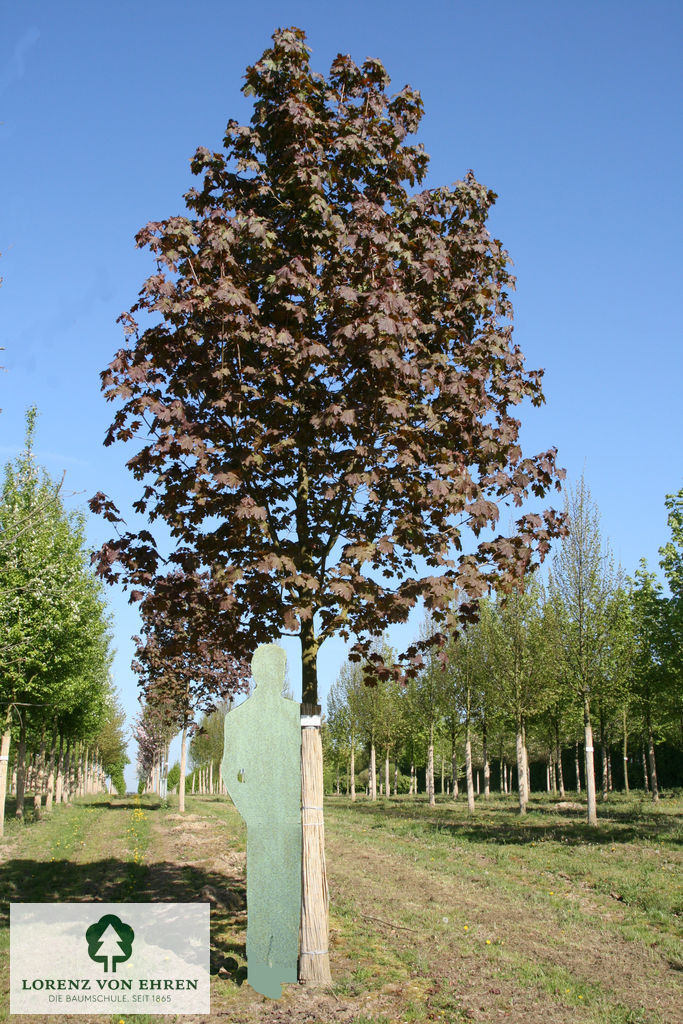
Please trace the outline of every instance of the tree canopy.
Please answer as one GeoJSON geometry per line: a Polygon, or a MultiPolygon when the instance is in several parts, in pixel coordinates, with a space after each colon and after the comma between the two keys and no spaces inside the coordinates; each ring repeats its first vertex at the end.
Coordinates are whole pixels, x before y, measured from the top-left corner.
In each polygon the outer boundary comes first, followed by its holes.
{"type": "MultiPolygon", "coordinates": [[[[527,369],[512,336],[508,254],[485,226],[495,195],[469,173],[453,186],[423,188],[429,160],[421,145],[407,142],[423,116],[421,95],[409,85],[390,97],[388,76],[380,61],[335,57],[327,78],[312,71],[303,31],[278,29],[262,58],[247,70],[244,91],[255,98],[250,125],[228,122],[221,152],[198,148],[191,165],[202,183],[185,194],[188,214],[148,224],[137,236],[138,246],[149,248],[157,265],[123,322],[129,341],[102,376],[106,397],[120,403],[105,442],[140,440],[128,465],[143,487],[135,509],[167,524],[178,546],[169,559],[187,573],[210,566],[236,621],[230,642],[250,644],[288,631],[302,634],[304,700],[317,701],[315,657],[319,643],[331,634],[368,638],[406,617],[420,597],[439,619],[447,616],[454,588],[460,592],[459,614],[470,617],[489,585],[510,586],[546,551],[562,520],[553,510],[521,516],[513,534],[480,541],[473,552],[462,551],[466,526],[476,535],[497,523],[500,503],[545,495],[560,478],[553,449],[524,458],[514,408],[526,398],[540,405],[542,371],[527,369]],[[139,314],[152,314],[143,328],[139,314]]],[[[159,568],[160,554],[149,532],[127,533],[102,548],[100,570],[147,590],[159,568]]],[[[91,506],[120,522],[114,503],[100,493],[91,506]]]]}

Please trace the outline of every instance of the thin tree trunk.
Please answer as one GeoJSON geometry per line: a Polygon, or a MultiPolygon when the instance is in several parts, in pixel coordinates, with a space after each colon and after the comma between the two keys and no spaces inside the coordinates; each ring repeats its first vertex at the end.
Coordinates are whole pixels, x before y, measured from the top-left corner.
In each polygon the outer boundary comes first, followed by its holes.
{"type": "Polygon", "coordinates": [[[516,737],[517,769],[519,809],[520,814],[525,814],[528,800],[526,786],[526,774],[524,756],[524,748],[521,718],[518,718],[517,724],[516,737]]]}
{"type": "Polygon", "coordinates": [[[435,806],[434,777],[434,753],[433,730],[433,722],[430,722],[430,730],[428,750],[427,773],[427,785],[428,801],[430,806],[435,806]]]}
{"type": "Polygon", "coordinates": [[[17,774],[16,789],[16,810],[15,814],[18,819],[23,819],[24,810],[26,779],[26,734],[25,717],[22,716],[20,727],[20,735],[17,753],[17,761],[16,770],[17,774]]]}
{"type": "Polygon", "coordinates": [[[575,744],[575,767],[577,787],[577,793],[580,794],[581,792],[580,761],[579,758],[579,747],[578,740],[575,744]]]}
{"type": "Polygon", "coordinates": [[[179,799],[178,804],[179,813],[184,813],[185,809],[186,773],[187,737],[187,724],[184,722],[181,737],[180,770],[178,790],[179,799]]]}
{"type": "Polygon", "coordinates": [[[608,737],[607,756],[607,768],[608,790],[609,792],[613,792],[613,781],[612,768],[611,751],[609,745],[609,739],[608,737]]]}
{"type": "Polygon", "coordinates": [[[655,755],[654,740],[649,708],[648,709],[647,718],[648,740],[648,757],[650,773],[650,782],[653,802],[659,802],[659,794],[655,755]]]}
{"type": "Polygon", "coordinates": [[[45,732],[45,726],[43,725],[41,731],[41,738],[35,779],[34,796],[34,816],[37,820],[41,817],[42,795],[42,790],[44,782],[45,756],[46,747],[45,732]]]}
{"type": "Polygon", "coordinates": [[[623,713],[623,755],[624,777],[624,786],[626,794],[629,795],[628,760],[628,740],[627,717],[626,709],[624,706],[623,713]]]}
{"type": "Polygon", "coordinates": [[[374,738],[371,739],[370,762],[370,775],[369,780],[370,792],[370,796],[373,801],[376,801],[377,797],[376,759],[376,755],[374,743],[374,738]]]}
{"type": "Polygon", "coordinates": [[[350,760],[350,779],[351,799],[352,803],[356,801],[355,774],[355,748],[354,737],[352,733],[350,760]]]}
{"type": "Polygon", "coordinates": [[[456,800],[459,794],[458,783],[458,769],[457,756],[455,750],[455,745],[453,745],[451,762],[452,764],[452,794],[453,800],[456,800]]]}
{"type": "Polygon", "coordinates": [[[642,763],[644,782],[644,789],[647,794],[651,790],[649,789],[648,770],[646,758],[645,748],[644,741],[641,744],[642,763]]]}
{"type": "Polygon", "coordinates": [[[475,808],[475,803],[472,766],[471,745],[469,715],[466,720],[465,755],[466,778],[468,805],[468,814],[474,814],[475,808]]]}
{"type": "Polygon", "coordinates": [[[385,759],[385,782],[384,786],[385,796],[389,798],[390,792],[390,771],[389,752],[389,748],[387,748],[385,759]]]}
{"type": "Polygon", "coordinates": [[[601,762],[602,769],[601,790],[602,801],[606,801],[608,794],[608,766],[607,747],[605,731],[604,713],[601,707],[599,716],[600,728],[601,762]]]}
{"type": "Polygon", "coordinates": [[[399,773],[398,769],[398,765],[399,764],[395,763],[394,774],[394,796],[398,796],[398,777],[399,773]]]}
{"type": "Polygon", "coordinates": [[[565,798],[565,791],[562,762],[562,749],[560,737],[559,715],[555,722],[556,730],[556,750],[557,778],[561,798],[565,798]]]}
{"type": "Polygon", "coordinates": [[[590,705],[588,696],[585,696],[583,709],[584,719],[584,742],[585,764],[585,774],[587,798],[587,821],[589,825],[597,826],[597,813],[594,759],[593,737],[590,716],[590,705]]]}
{"type": "Polygon", "coordinates": [[[4,832],[5,805],[7,793],[7,784],[9,768],[9,759],[11,736],[11,728],[13,707],[10,703],[6,708],[3,733],[0,742],[0,837],[4,832]]]}
{"type": "Polygon", "coordinates": [[[490,766],[487,737],[487,726],[486,717],[484,714],[482,724],[483,759],[484,763],[484,794],[485,800],[489,800],[490,796],[490,766]]]}
{"type": "Polygon", "coordinates": [[[62,802],[63,784],[64,786],[63,772],[64,766],[63,761],[64,749],[63,736],[60,732],[59,739],[59,746],[57,756],[57,768],[55,788],[55,803],[58,804],[62,802]]]}

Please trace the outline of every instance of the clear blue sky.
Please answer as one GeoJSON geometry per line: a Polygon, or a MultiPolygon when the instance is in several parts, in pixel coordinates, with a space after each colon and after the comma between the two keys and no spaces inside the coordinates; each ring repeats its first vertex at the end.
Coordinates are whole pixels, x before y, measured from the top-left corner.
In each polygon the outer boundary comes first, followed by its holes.
{"type": "MultiPolygon", "coordinates": [[[[67,469],[66,488],[79,503],[103,489],[125,510],[136,495],[123,447],[101,447],[113,411],[100,394],[98,376],[122,342],[116,316],[131,305],[152,264],[134,245],[133,235],[145,222],[182,212],[181,196],[190,184],[189,159],[198,145],[218,148],[227,119],[247,120],[250,107],[240,90],[244,67],[259,57],[277,26],[298,25],[307,31],[314,68],[325,73],[337,51],[382,59],[397,91],[407,82],[421,90],[426,110],[420,136],[431,156],[430,185],[454,181],[470,169],[500,196],[490,226],[512,254],[517,275],[516,336],[531,366],[545,367],[546,407],[521,413],[529,452],[555,444],[571,479],[584,472],[602,512],[604,531],[627,572],[634,572],[641,555],[656,567],[658,548],[667,538],[664,496],[681,486],[681,335],[680,331],[681,39],[683,7],[679,2],[492,0],[478,3],[390,0],[325,4],[318,2],[123,0],[116,4],[35,1],[2,5],[0,17],[0,276],[0,341],[6,373],[0,377],[0,459],[12,458],[22,446],[25,408],[35,402],[40,409],[37,456],[54,477],[67,469]]],[[[116,647],[115,678],[128,712],[136,711],[136,681],[129,668],[137,618],[121,594],[110,592],[116,647]]],[[[344,648],[331,643],[319,656],[322,696],[336,676],[344,648]]],[[[92,519],[89,539],[97,546],[110,535],[107,525],[92,519]]],[[[290,673],[298,696],[298,643],[289,641],[290,673]]]]}

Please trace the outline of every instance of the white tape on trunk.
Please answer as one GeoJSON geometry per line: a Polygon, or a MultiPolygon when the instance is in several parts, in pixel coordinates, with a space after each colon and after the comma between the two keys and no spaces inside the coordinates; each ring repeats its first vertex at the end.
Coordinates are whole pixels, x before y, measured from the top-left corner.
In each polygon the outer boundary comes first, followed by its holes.
{"type": "Polygon", "coordinates": [[[321,715],[301,715],[301,727],[304,728],[308,727],[313,728],[321,728],[321,715]]]}

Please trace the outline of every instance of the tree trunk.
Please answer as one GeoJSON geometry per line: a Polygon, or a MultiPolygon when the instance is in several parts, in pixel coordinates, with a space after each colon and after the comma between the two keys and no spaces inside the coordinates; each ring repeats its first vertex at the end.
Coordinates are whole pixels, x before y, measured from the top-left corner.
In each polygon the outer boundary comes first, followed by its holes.
{"type": "Polygon", "coordinates": [[[385,759],[385,781],[384,788],[385,796],[389,798],[390,792],[390,770],[389,753],[389,749],[387,748],[385,759]]]}
{"type": "Polygon", "coordinates": [[[374,743],[374,738],[371,739],[370,760],[370,774],[369,778],[370,796],[371,800],[376,801],[377,797],[376,759],[376,755],[374,743]]]}
{"type": "Polygon", "coordinates": [[[434,777],[434,761],[433,722],[430,722],[430,730],[428,750],[427,771],[427,787],[428,801],[430,806],[435,806],[434,777]]]}
{"type": "Polygon", "coordinates": [[[64,779],[62,793],[62,802],[67,804],[70,800],[72,791],[73,773],[73,763],[74,757],[72,740],[68,738],[66,747],[65,758],[64,779]]]}
{"type": "Polygon", "coordinates": [[[650,773],[650,782],[653,802],[659,802],[659,795],[657,775],[653,732],[649,708],[648,706],[647,719],[648,741],[648,757],[650,773]]]}
{"type": "Polygon", "coordinates": [[[187,724],[184,722],[181,737],[180,770],[178,789],[179,800],[178,805],[179,813],[184,813],[185,809],[186,772],[187,735],[187,724]]]}
{"type": "Polygon", "coordinates": [[[518,788],[519,810],[520,814],[525,814],[528,800],[526,785],[526,775],[524,755],[524,746],[521,720],[519,717],[517,721],[516,738],[517,768],[518,788]]]}
{"type": "Polygon", "coordinates": [[[324,839],[322,748],[320,729],[320,705],[304,704],[302,706],[302,886],[301,949],[299,963],[299,980],[308,985],[331,984],[328,944],[328,927],[329,899],[326,873],[324,839]]]}
{"type": "Polygon", "coordinates": [[[565,798],[565,792],[562,762],[562,749],[560,737],[560,730],[559,715],[555,722],[556,757],[558,780],[560,794],[561,798],[565,798]]]}
{"type": "Polygon", "coordinates": [[[41,736],[34,790],[34,817],[38,820],[41,816],[42,792],[44,781],[45,757],[46,746],[45,733],[45,726],[43,725],[41,732],[41,736]]]}
{"type": "Polygon", "coordinates": [[[590,705],[588,696],[585,695],[583,708],[584,722],[585,775],[587,799],[587,821],[589,825],[597,826],[597,813],[593,739],[590,715],[590,705]]]}
{"type": "Polygon", "coordinates": [[[613,781],[612,768],[611,753],[609,745],[610,740],[608,736],[607,753],[607,768],[608,790],[610,793],[613,792],[613,781]]]}
{"type": "Polygon", "coordinates": [[[577,793],[580,794],[581,792],[580,762],[579,757],[579,747],[578,740],[575,744],[575,773],[576,771],[577,793]]]}
{"type": "Polygon", "coordinates": [[[644,789],[647,794],[650,790],[649,787],[648,772],[644,741],[641,745],[642,763],[644,782],[644,789]]]}
{"type": "Polygon", "coordinates": [[[60,732],[59,739],[59,746],[57,756],[57,768],[55,788],[55,803],[57,804],[61,803],[62,799],[64,781],[63,776],[64,765],[63,760],[64,751],[63,748],[63,737],[60,732]]]}
{"type": "Polygon", "coordinates": [[[350,758],[350,779],[351,801],[356,802],[355,773],[355,749],[354,738],[352,734],[350,758]]]}
{"type": "MultiPolygon", "coordinates": [[[[213,795],[214,791],[213,776],[213,759],[209,766],[209,794],[213,795]]],[[[160,789],[160,795],[162,795],[161,792],[161,786],[160,789]]]]}
{"type": "Polygon", "coordinates": [[[11,704],[6,707],[3,732],[0,742],[0,838],[4,832],[5,805],[7,793],[7,784],[9,768],[9,757],[11,737],[12,712],[13,708],[11,704]]]}
{"type": "Polygon", "coordinates": [[[22,716],[20,727],[20,733],[19,742],[17,750],[17,758],[16,771],[17,775],[16,788],[16,818],[23,819],[24,811],[26,776],[26,735],[25,716],[22,716]]]}
{"type": "Polygon", "coordinates": [[[458,769],[457,756],[455,751],[455,747],[453,744],[451,761],[452,765],[452,777],[453,781],[452,792],[453,799],[456,800],[459,794],[458,781],[458,769]]]}
{"type": "Polygon", "coordinates": [[[468,718],[466,724],[465,753],[466,779],[467,788],[468,810],[468,814],[474,814],[475,808],[475,803],[472,764],[470,726],[468,718]]]}
{"type": "Polygon", "coordinates": [[[397,764],[395,764],[394,775],[394,796],[398,796],[398,777],[399,773],[397,764]]]}
{"type": "Polygon", "coordinates": [[[54,799],[54,767],[56,759],[57,747],[57,729],[56,722],[52,729],[52,737],[50,741],[50,759],[47,768],[47,791],[45,795],[45,814],[52,814],[52,803],[54,799]]]}
{"type": "Polygon", "coordinates": [[[485,800],[489,800],[490,796],[490,765],[487,738],[487,727],[486,718],[484,715],[482,723],[483,760],[484,762],[484,794],[485,800]]]}
{"type": "Polygon", "coordinates": [[[607,800],[608,792],[608,767],[607,746],[605,732],[604,714],[601,707],[599,716],[600,730],[601,760],[602,773],[601,786],[601,794],[603,802],[607,800]]]}
{"type": "Polygon", "coordinates": [[[626,794],[629,795],[628,760],[628,741],[627,716],[626,707],[623,710],[623,755],[624,777],[624,786],[626,794]]]}

